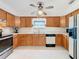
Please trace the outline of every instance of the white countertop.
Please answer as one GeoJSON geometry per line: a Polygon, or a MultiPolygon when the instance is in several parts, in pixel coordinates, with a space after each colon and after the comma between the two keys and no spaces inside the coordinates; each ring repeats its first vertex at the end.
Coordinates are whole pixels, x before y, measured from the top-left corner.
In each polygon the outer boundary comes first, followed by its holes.
{"type": "Polygon", "coordinates": [[[66,28],[54,27],[48,27],[44,28],[21,28],[18,30],[18,34],[65,34],[66,32],[66,28]]]}

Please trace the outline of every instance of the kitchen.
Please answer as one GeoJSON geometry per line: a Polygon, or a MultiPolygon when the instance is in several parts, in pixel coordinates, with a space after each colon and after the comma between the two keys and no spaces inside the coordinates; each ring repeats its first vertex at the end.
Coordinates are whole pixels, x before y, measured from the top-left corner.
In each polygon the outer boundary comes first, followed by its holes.
{"type": "MultiPolygon", "coordinates": [[[[49,53],[50,57],[56,54],[51,54],[56,51],[53,51],[56,50],[57,54],[59,51],[61,53],[59,54],[58,54],[58,58],[62,59],[65,58],[63,59],[68,59],[72,58],[76,59],[78,54],[75,52],[77,52],[76,49],[73,49],[73,44],[70,40],[72,37],[74,35],[76,37],[74,34],[72,35],[72,33],[74,29],[71,28],[76,28],[76,26],[78,26],[73,24],[75,24],[77,22],[73,19],[76,19],[77,21],[78,17],[77,14],[79,14],[78,2],[76,7],[74,11],[74,9],[68,13],[62,16],[55,14],[57,15],[51,15],[50,17],[50,14],[45,16],[39,16],[41,15],[36,16],[36,15],[33,16],[32,14],[30,17],[27,11],[27,15],[25,15],[26,13],[20,10],[18,10],[20,16],[16,16],[19,15],[13,10],[9,10],[4,7],[5,5],[2,4],[3,2],[2,0],[0,3],[3,6],[0,6],[0,59],[10,59],[15,58],[13,59],[19,58],[20,54],[19,55],[18,52],[22,52],[22,54],[25,50],[26,53],[25,53],[27,57],[25,58],[28,58],[33,59],[35,57],[31,56],[34,57],[32,58],[27,56],[32,54],[35,54],[30,52],[34,52],[30,50],[32,49],[35,53],[37,50],[41,51],[39,52],[38,51],[38,55],[39,56],[42,58],[44,59],[45,58],[44,55],[46,54],[43,54],[43,57],[42,57],[39,54],[45,53],[43,52],[48,53],[49,53]],[[66,54],[62,53],[63,49],[66,54]],[[53,50],[51,51],[49,50],[53,49],[55,50],[53,50]],[[52,52],[52,53],[47,52],[49,51],[52,52]],[[20,13],[20,11],[22,12],[24,13],[20,13]],[[63,56],[63,55],[67,55],[65,56],[67,57],[63,56]],[[43,50],[44,51],[42,51],[39,50],[43,50]],[[14,14],[16,13],[17,15],[14,14]],[[73,26],[74,25],[75,26],[74,27],[73,26]],[[26,54],[28,53],[28,55],[26,54]],[[16,55],[18,54],[18,56],[16,55]],[[60,54],[61,54],[62,54],[61,56],[60,54]],[[61,49],[61,52],[60,51],[61,49]]],[[[25,57],[23,54],[21,59],[23,59],[25,57]]],[[[74,33],[78,30],[75,29],[74,33]]],[[[39,6],[42,6],[42,5],[39,4],[39,6]]],[[[7,1],[4,2],[4,3],[6,2],[7,4],[7,1]]],[[[32,3],[31,6],[33,6],[32,3]]],[[[77,38],[73,38],[76,39],[77,39],[77,38]]],[[[57,59],[56,56],[55,58],[57,59]]],[[[26,2],[28,2],[27,0],[26,2]]],[[[11,1],[10,3],[12,3],[11,1]]],[[[30,6],[29,8],[31,8],[30,6]]],[[[41,8],[43,7],[39,7],[41,8]]],[[[77,48],[76,46],[75,48],[77,48]]],[[[38,56],[37,59],[38,58],[39,58],[38,56]]]]}

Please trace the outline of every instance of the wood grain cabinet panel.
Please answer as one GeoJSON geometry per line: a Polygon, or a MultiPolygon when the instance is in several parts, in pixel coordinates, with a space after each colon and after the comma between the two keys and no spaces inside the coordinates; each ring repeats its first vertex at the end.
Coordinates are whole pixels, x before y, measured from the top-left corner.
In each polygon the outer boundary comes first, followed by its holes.
{"type": "Polygon", "coordinates": [[[7,26],[11,27],[14,26],[15,26],[15,16],[9,13],[7,13],[7,26]]]}
{"type": "Polygon", "coordinates": [[[30,17],[21,17],[20,20],[20,27],[32,27],[32,21],[30,17]]]}
{"type": "Polygon", "coordinates": [[[56,37],[56,44],[57,46],[61,46],[68,50],[69,46],[69,40],[68,36],[61,34],[57,34],[56,37]]]}
{"type": "Polygon", "coordinates": [[[19,46],[32,46],[32,35],[30,34],[22,34],[20,35],[19,36],[19,40],[18,38],[19,42],[19,46]]]}
{"type": "Polygon", "coordinates": [[[32,27],[32,18],[30,17],[26,17],[26,27],[32,27]]]}
{"type": "Polygon", "coordinates": [[[32,44],[34,46],[39,46],[39,45],[38,41],[39,43],[38,35],[34,34],[33,34],[33,38],[31,39],[33,39],[32,44]]]}
{"type": "Polygon", "coordinates": [[[18,36],[17,35],[13,35],[13,48],[19,47],[18,46],[18,36]]]}
{"type": "Polygon", "coordinates": [[[17,37],[14,37],[13,42],[13,47],[15,48],[19,46],[45,46],[45,42],[46,44],[45,39],[45,35],[43,34],[18,34],[17,37]]]}
{"type": "Polygon", "coordinates": [[[69,43],[68,39],[69,41],[68,36],[64,35],[63,36],[63,41],[62,39],[63,43],[63,47],[66,49],[70,48],[69,47],[69,43]]]}
{"type": "Polygon", "coordinates": [[[46,25],[48,27],[59,27],[60,25],[60,17],[47,17],[46,20],[47,18],[46,25]]]}
{"type": "Polygon", "coordinates": [[[45,36],[44,34],[39,34],[38,38],[39,40],[38,39],[39,46],[45,46],[46,43],[45,36]]]}
{"type": "Polygon", "coordinates": [[[46,44],[45,39],[45,35],[43,34],[34,34],[33,37],[33,46],[45,46],[45,42],[46,44]]]}
{"type": "Polygon", "coordinates": [[[56,45],[58,46],[62,46],[63,42],[62,44],[62,37],[63,39],[62,34],[57,34],[56,37],[56,45]]]}
{"type": "Polygon", "coordinates": [[[61,18],[60,16],[60,27],[68,27],[69,23],[69,21],[66,16],[62,16],[61,18]]]}
{"type": "Polygon", "coordinates": [[[20,27],[26,27],[26,18],[25,17],[21,17],[20,20],[20,27]]]}
{"type": "Polygon", "coordinates": [[[7,12],[2,10],[1,8],[0,11],[0,19],[2,19],[6,20],[7,19],[7,15],[6,17],[7,13],[7,12]]]}

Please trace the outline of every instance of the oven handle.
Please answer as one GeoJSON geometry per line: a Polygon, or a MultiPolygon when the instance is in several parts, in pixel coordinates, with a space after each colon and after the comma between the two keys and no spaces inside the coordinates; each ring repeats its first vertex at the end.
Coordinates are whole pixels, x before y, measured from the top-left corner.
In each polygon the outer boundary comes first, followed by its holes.
{"type": "Polygon", "coordinates": [[[5,40],[9,38],[13,38],[13,36],[7,36],[9,37],[0,38],[0,40],[5,40]]]}
{"type": "Polygon", "coordinates": [[[1,54],[0,55],[1,56],[13,48],[11,46],[7,51],[1,54]]]}

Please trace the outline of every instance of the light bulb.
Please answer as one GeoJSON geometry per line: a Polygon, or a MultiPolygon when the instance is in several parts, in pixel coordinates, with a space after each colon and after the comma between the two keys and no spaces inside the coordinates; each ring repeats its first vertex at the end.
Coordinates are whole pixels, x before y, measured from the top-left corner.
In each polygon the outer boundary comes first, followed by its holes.
{"type": "Polygon", "coordinates": [[[39,16],[43,15],[43,11],[41,10],[39,10],[38,13],[38,15],[41,15],[39,16]]]}

